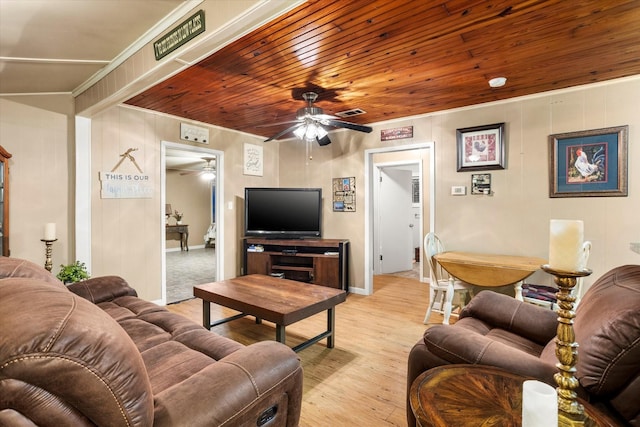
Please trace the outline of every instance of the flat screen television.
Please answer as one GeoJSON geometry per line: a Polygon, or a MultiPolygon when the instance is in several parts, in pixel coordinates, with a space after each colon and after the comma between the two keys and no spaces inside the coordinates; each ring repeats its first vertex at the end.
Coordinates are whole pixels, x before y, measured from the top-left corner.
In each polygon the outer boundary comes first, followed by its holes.
{"type": "Polygon", "coordinates": [[[245,188],[245,236],[272,238],[321,238],[322,188],[245,188]]]}

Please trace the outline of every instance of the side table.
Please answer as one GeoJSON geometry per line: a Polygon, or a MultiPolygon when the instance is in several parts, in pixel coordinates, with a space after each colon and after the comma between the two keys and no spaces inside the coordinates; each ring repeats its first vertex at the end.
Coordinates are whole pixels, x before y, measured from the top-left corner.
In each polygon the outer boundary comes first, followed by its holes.
{"type": "MultiPolygon", "coordinates": [[[[428,370],[415,379],[410,390],[410,402],[412,410],[420,427],[446,427],[455,426],[459,427],[484,426],[521,427],[522,421],[522,383],[529,378],[508,372],[495,367],[480,365],[445,365],[428,370]]],[[[582,425],[586,427],[617,427],[617,423],[582,399],[578,399],[584,408],[587,419],[582,425]]],[[[559,419],[559,427],[570,425],[561,415],[559,419]]]]}
{"type": "Polygon", "coordinates": [[[175,224],[177,225],[166,225],[166,238],[169,239],[171,234],[179,234],[180,243],[181,251],[189,251],[188,242],[189,234],[188,225],[184,224],[179,224],[181,225],[175,224]]]}

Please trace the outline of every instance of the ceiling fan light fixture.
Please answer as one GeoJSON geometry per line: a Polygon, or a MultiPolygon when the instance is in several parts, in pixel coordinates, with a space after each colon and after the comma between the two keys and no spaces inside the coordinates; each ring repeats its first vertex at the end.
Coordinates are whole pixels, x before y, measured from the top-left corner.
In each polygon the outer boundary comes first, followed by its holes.
{"type": "Polygon", "coordinates": [[[312,141],[315,140],[315,139],[318,134],[318,130],[315,124],[310,124],[306,126],[306,130],[304,135],[304,139],[308,141],[312,141]]]}
{"type": "Polygon", "coordinates": [[[297,128],[293,131],[294,134],[297,138],[302,140],[304,138],[306,131],[307,126],[305,125],[306,126],[301,126],[297,128]]]}
{"type": "Polygon", "coordinates": [[[201,177],[203,180],[212,181],[216,177],[215,173],[211,170],[205,170],[201,175],[201,177]]]}
{"type": "Polygon", "coordinates": [[[293,132],[296,137],[301,140],[310,141],[314,141],[318,138],[319,140],[327,136],[327,132],[320,124],[313,122],[309,122],[297,128],[293,132]]]}
{"type": "Polygon", "coordinates": [[[495,88],[504,86],[507,80],[506,77],[497,77],[489,80],[489,83],[490,87],[495,88]]]}
{"type": "MultiPolygon", "coordinates": [[[[300,140],[310,142],[316,141],[321,145],[326,145],[331,142],[327,135],[328,133],[324,126],[329,126],[335,128],[343,128],[368,133],[372,132],[373,129],[369,126],[339,120],[335,120],[337,116],[325,114],[321,108],[313,106],[313,102],[317,99],[317,93],[313,92],[306,92],[302,94],[303,99],[307,102],[307,106],[297,110],[295,124],[277,133],[273,136],[265,140],[264,142],[275,140],[288,133],[292,133],[300,140]]],[[[357,109],[358,113],[364,113],[364,110],[357,109]]],[[[292,123],[291,121],[278,124],[292,123]]]]}

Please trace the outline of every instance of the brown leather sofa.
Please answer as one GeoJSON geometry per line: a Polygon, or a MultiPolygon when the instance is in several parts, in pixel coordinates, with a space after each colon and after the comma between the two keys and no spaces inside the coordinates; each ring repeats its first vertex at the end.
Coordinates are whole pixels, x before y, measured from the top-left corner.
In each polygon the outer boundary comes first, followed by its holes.
{"type": "MultiPolygon", "coordinates": [[[[477,364],[495,366],[517,374],[538,379],[555,386],[553,376],[556,371],[555,339],[557,328],[557,314],[549,309],[521,302],[511,297],[490,291],[480,291],[462,311],[455,325],[435,325],[426,330],[423,336],[411,350],[408,362],[407,389],[407,418],[409,427],[417,424],[409,404],[409,391],[412,383],[421,373],[434,367],[449,364],[477,364]]],[[[576,310],[574,322],[575,337],[579,346],[576,376],[579,382],[578,394],[618,421],[620,425],[640,426],[640,274],[640,265],[628,265],[615,268],[598,279],[585,294],[576,310]]]]}
{"type": "Polygon", "coordinates": [[[246,346],[216,334],[185,318],[137,297],[135,291],[122,278],[114,276],[93,278],[67,287],[44,269],[27,261],[0,257],[0,425],[5,426],[277,426],[297,427],[300,415],[302,392],[302,369],[297,355],[288,347],[275,341],[261,342],[246,346]]]}

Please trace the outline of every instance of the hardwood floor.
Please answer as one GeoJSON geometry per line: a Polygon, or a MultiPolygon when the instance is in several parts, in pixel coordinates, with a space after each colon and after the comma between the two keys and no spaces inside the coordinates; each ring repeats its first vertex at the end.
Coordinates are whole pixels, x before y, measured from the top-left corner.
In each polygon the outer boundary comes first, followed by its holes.
{"type": "MultiPolygon", "coordinates": [[[[304,369],[304,391],[300,427],[345,426],[406,426],[405,407],[406,372],[409,351],[422,335],[427,326],[422,323],[429,298],[429,285],[416,280],[388,275],[375,276],[373,296],[349,294],[345,303],[336,306],[336,333],[335,348],[327,349],[324,340],[298,353],[304,369]]],[[[275,339],[275,326],[267,321],[257,325],[252,318],[248,317],[211,328],[216,332],[245,344],[275,339]]],[[[287,327],[287,345],[293,346],[325,330],[327,314],[323,312],[287,327]]],[[[168,306],[171,311],[179,313],[197,322],[202,323],[202,303],[199,298],[168,306]]],[[[212,320],[235,314],[231,310],[212,304],[212,320]]],[[[442,323],[442,314],[434,313],[429,320],[433,323],[442,323]]]]}

